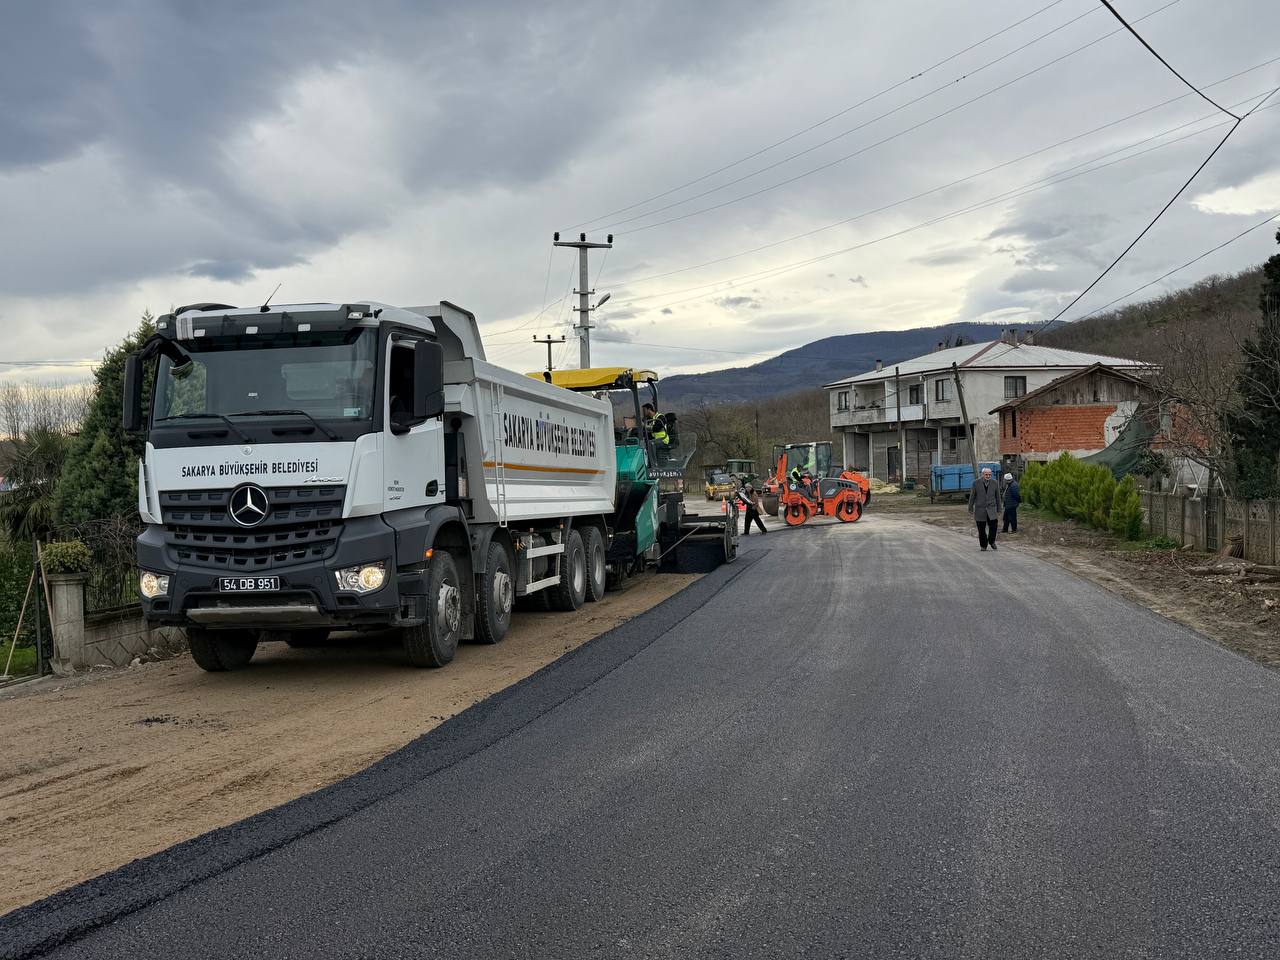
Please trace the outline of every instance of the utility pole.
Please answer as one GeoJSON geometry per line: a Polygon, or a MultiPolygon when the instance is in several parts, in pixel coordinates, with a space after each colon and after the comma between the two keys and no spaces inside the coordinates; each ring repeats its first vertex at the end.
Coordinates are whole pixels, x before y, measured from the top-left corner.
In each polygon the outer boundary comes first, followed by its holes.
{"type": "Polygon", "coordinates": [[[545,345],[547,349],[547,364],[546,369],[549,374],[554,368],[552,358],[552,345],[566,342],[566,337],[562,336],[557,339],[553,339],[549,333],[544,340],[540,339],[535,335],[533,337],[534,342],[540,343],[545,345]]]}
{"type": "Polygon", "coordinates": [[[957,364],[953,362],[952,367],[953,376],[963,419],[971,464],[975,481],[978,477],[978,468],[975,445],[965,403],[963,390],[957,364]]]}
{"type": "Polygon", "coordinates": [[[899,367],[895,366],[894,375],[895,397],[899,439],[900,461],[900,470],[899,483],[904,483],[906,479],[906,467],[905,463],[906,453],[905,428],[902,419],[900,392],[900,384],[899,367]]]}
{"type": "Polygon", "coordinates": [[[589,249],[612,249],[613,234],[609,234],[605,243],[587,241],[585,233],[580,233],[578,241],[561,241],[559,232],[555,232],[553,239],[554,246],[578,248],[579,254],[579,287],[575,292],[579,297],[579,322],[574,328],[580,332],[580,368],[584,369],[590,367],[590,315],[592,308],[589,302],[590,295],[595,292],[589,289],[588,253],[589,249]]]}

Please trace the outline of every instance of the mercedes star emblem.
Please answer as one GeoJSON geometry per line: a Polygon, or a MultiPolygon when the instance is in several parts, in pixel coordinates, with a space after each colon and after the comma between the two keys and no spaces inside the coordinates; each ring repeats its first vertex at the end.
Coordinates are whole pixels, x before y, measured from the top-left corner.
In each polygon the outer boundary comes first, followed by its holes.
{"type": "Polygon", "coordinates": [[[229,513],[234,522],[246,528],[259,524],[267,517],[269,510],[269,500],[265,491],[259,486],[252,484],[246,484],[237,488],[232,492],[229,502],[229,513]]]}

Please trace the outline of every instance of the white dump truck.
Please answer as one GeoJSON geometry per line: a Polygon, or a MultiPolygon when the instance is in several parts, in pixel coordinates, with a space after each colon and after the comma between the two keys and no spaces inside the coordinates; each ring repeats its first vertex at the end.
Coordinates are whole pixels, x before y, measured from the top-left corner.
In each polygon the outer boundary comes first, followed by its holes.
{"type": "Polygon", "coordinates": [[[460,639],[495,644],[506,634],[516,599],[542,593],[553,609],[571,610],[604,594],[616,465],[610,402],[531,379],[487,363],[475,317],[450,303],[407,309],[366,301],[239,308],[209,303],[184,307],[157,320],[157,332],[126,366],[123,410],[126,429],[146,434],[145,458],[139,465],[139,510],[145,526],[136,546],[143,608],[148,622],[186,627],[193,657],[204,670],[232,670],[248,664],[261,638],[312,646],[335,630],[378,631],[399,627],[410,660],[421,666],[441,666],[452,660],[460,639]]]}

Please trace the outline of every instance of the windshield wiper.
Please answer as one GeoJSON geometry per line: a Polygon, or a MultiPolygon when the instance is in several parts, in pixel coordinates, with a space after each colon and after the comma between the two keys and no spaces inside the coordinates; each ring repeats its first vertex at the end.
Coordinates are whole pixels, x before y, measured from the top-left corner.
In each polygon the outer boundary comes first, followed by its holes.
{"type": "Polygon", "coordinates": [[[184,413],[164,417],[156,418],[156,422],[186,419],[218,419],[222,421],[245,443],[250,443],[254,442],[225,415],[209,413],[184,413]]]}
{"type": "Polygon", "coordinates": [[[267,409],[262,410],[233,413],[229,416],[282,416],[289,415],[302,416],[308,420],[321,432],[331,440],[338,441],[340,437],[324,426],[312,415],[301,409],[267,409]]]}

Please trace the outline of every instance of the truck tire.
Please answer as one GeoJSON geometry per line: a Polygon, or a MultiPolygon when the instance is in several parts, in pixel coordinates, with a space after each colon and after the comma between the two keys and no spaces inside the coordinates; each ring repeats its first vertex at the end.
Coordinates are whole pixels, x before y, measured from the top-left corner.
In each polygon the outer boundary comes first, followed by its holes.
{"type": "Polygon", "coordinates": [[[561,575],[559,583],[549,588],[548,597],[551,609],[568,613],[581,607],[585,599],[587,575],[585,553],[581,533],[576,529],[570,531],[561,560],[561,575]]]}
{"type": "Polygon", "coordinates": [[[454,558],[447,550],[437,549],[432,557],[428,574],[428,593],[426,599],[426,614],[424,624],[402,628],[402,641],[409,659],[415,666],[436,668],[446,666],[455,657],[462,625],[462,602],[463,594],[454,558]]]}
{"type": "Polygon", "coordinates": [[[586,581],[586,600],[594,602],[603,600],[607,586],[606,550],[603,536],[597,527],[585,527],[585,556],[587,576],[586,581]]]}
{"type": "Polygon", "coordinates": [[[479,586],[476,611],[477,629],[475,639],[477,643],[493,645],[499,642],[505,637],[510,625],[514,600],[515,585],[511,563],[506,550],[500,543],[490,543],[486,557],[485,570],[479,586]]]}
{"type": "Polygon", "coordinates": [[[257,635],[247,630],[214,631],[204,628],[191,627],[186,630],[192,658],[200,668],[208,672],[224,672],[243,668],[251,661],[258,643],[257,635]]]}

